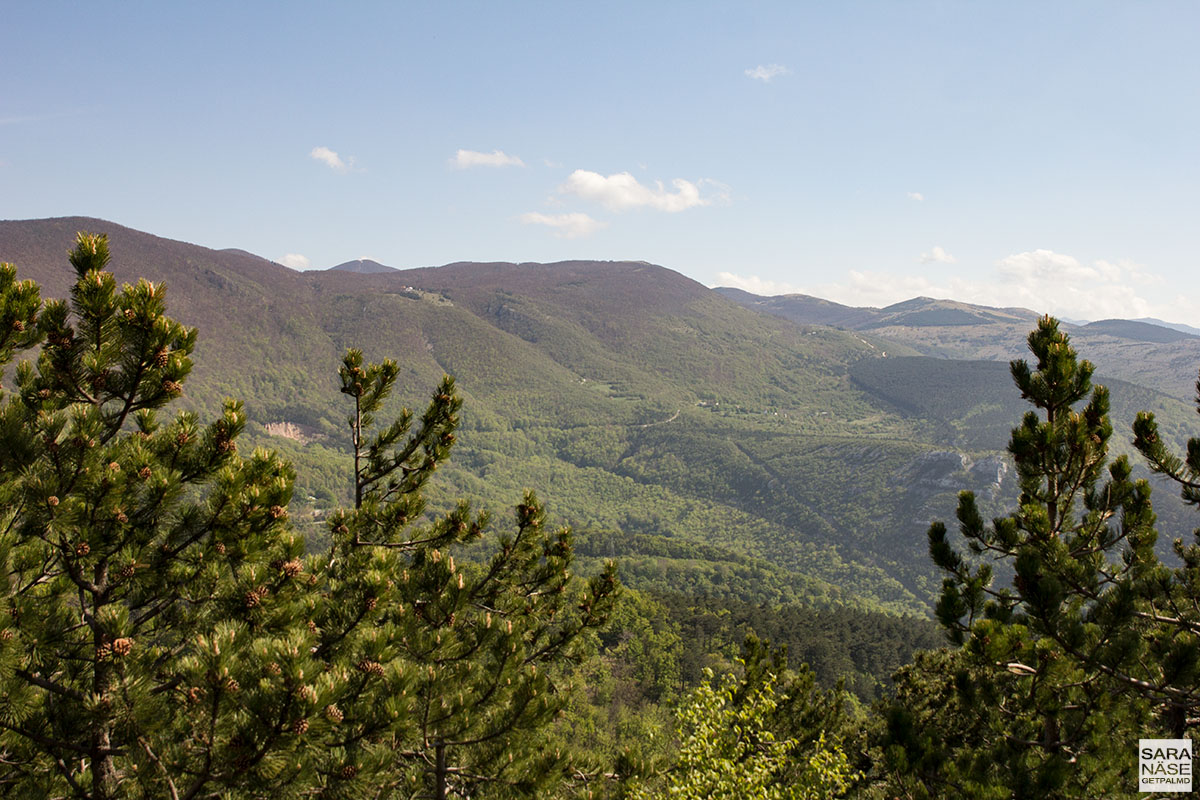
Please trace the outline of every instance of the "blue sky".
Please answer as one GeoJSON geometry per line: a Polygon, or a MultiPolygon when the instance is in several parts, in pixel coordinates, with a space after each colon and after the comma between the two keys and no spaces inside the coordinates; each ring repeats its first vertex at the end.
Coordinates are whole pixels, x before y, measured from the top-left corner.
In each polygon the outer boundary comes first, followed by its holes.
{"type": "Polygon", "coordinates": [[[1,0],[5,51],[0,108],[0,219],[83,214],[211,247],[239,247],[294,266],[325,267],[364,255],[400,268],[469,260],[641,259],[668,266],[708,285],[735,285],[764,293],[800,291],[856,305],[883,305],[920,294],[1048,311],[1076,319],[1151,316],[1200,326],[1196,273],[1200,262],[1200,4],[1192,2],[370,3],[23,3],[1,0]]]}

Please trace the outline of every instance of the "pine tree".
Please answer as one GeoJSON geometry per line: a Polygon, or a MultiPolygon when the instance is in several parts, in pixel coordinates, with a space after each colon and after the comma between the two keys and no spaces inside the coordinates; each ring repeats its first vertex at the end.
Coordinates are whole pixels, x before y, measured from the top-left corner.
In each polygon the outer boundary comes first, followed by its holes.
{"type": "MultiPolygon", "coordinates": [[[[930,747],[948,753],[924,789],[936,797],[939,784],[965,796],[1087,797],[1136,785],[1129,756],[1129,731],[1151,731],[1150,706],[1141,690],[1156,668],[1146,643],[1152,640],[1154,623],[1141,612],[1139,593],[1148,577],[1160,574],[1148,483],[1131,479],[1131,467],[1124,456],[1108,463],[1107,448],[1111,433],[1106,389],[1091,386],[1092,364],[1079,359],[1055,320],[1046,317],[1028,337],[1037,368],[1015,360],[1010,371],[1021,394],[1036,407],[1013,432],[1009,447],[1021,487],[1017,509],[985,525],[971,492],[960,494],[957,516],[970,558],[953,548],[944,525],[935,522],[928,533],[933,561],[947,573],[936,614],[960,649],[950,666],[957,677],[936,690],[958,694],[958,703],[944,706],[977,709],[979,726],[973,742],[952,741],[954,725],[942,725],[920,748],[905,730],[913,715],[892,715],[893,759],[898,763],[931,765],[930,747]],[[991,561],[1012,573],[1011,586],[996,584],[991,561]]],[[[921,675],[909,676],[912,697],[921,694],[921,675]]]]}
{"type": "Polygon", "coordinates": [[[566,754],[543,748],[549,723],[565,705],[564,682],[569,666],[584,654],[588,632],[600,627],[609,612],[617,585],[612,565],[581,589],[571,573],[572,548],[569,530],[547,530],[544,511],[531,491],[516,508],[516,531],[487,539],[488,518],[463,504],[429,522],[422,490],[454,445],[460,405],[452,378],[445,377],[419,421],[406,409],[391,423],[381,424],[377,418],[396,381],[396,363],[365,364],[361,351],[349,350],[339,371],[342,391],[354,402],[349,422],[354,463],[353,507],[332,515],[326,602],[319,612],[317,658],[355,663],[359,674],[345,676],[336,714],[341,732],[321,772],[344,780],[341,790],[330,780],[329,791],[352,791],[345,778],[395,797],[535,796],[564,775],[568,765],[566,754]],[[361,689],[372,681],[389,685],[383,696],[361,689]],[[482,539],[474,560],[467,556],[468,547],[482,539]]]}
{"type": "Polygon", "coordinates": [[[0,622],[0,792],[14,797],[169,798],[209,797],[236,787],[252,796],[306,779],[303,739],[295,732],[312,702],[300,688],[315,671],[312,633],[303,625],[307,582],[300,541],[286,526],[293,477],[289,466],[264,452],[242,460],[235,444],[246,420],[240,405],[228,400],[219,418],[205,425],[191,412],[160,423],[157,412],[181,395],[197,333],[165,316],[164,288],[144,281],[118,289],[110,272],[106,237],[81,233],[69,258],[77,276],[69,300],[39,304],[36,286],[16,282],[12,267],[0,269],[0,357],[6,360],[43,342],[36,368],[23,361],[16,373],[16,391],[0,398],[0,559],[4,612],[0,622]]]}
{"type": "MultiPolygon", "coordinates": [[[[1148,647],[1159,670],[1136,688],[1155,701],[1172,738],[1183,738],[1200,723],[1200,530],[1196,530],[1190,544],[1181,537],[1174,538],[1173,548],[1180,565],[1172,569],[1164,566],[1143,575],[1137,586],[1137,594],[1142,602],[1141,617],[1155,622],[1148,647]]],[[[1188,505],[1200,507],[1200,438],[1189,438],[1184,459],[1171,452],[1162,440],[1153,413],[1140,412],[1134,424],[1134,444],[1154,472],[1165,476],[1178,485],[1182,499],[1188,505]]],[[[1197,381],[1197,406],[1200,411],[1200,385],[1197,381]]]]}

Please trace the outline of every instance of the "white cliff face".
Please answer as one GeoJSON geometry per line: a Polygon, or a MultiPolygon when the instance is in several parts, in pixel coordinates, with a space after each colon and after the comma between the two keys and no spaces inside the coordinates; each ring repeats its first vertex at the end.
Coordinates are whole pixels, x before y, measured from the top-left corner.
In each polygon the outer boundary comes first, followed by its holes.
{"type": "Polygon", "coordinates": [[[920,485],[932,489],[951,489],[962,485],[961,473],[969,468],[970,462],[966,455],[951,451],[932,451],[917,457],[905,468],[903,477],[911,485],[920,485]]]}
{"type": "Polygon", "coordinates": [[[953,519],[954,498],[961,490],[969,490],[982,500],[995,501],[1006,487],[1005,482],[1011,469],[1006,455],[998,454],[975,458],[955,451],[930,451],[915,458],[898,473],[899,483],[907,487],[907,495],[904,502],[911,522],[922,529],[935,519],[953,519]]]}

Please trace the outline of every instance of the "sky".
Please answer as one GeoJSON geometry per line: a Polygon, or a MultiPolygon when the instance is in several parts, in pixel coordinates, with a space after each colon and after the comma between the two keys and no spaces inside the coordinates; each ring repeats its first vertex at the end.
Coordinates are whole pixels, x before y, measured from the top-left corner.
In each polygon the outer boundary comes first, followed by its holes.
{"type": "Polygon", "coordinates": [[[1200,46],[1200,2],[984,2],[605,2],[79,3],[0,0],[0,219],[85,215],[213,248],[239,247],[296,268],[323,268],[363,256],[401,269],[463,261],[643,260],[669,267],[709,286],[729,285],[764,294],[802,292],[857,306],[882,306],[920,295],[1048,312],[1075,320],[1147,316],[1200,326],[1200,46]]]}

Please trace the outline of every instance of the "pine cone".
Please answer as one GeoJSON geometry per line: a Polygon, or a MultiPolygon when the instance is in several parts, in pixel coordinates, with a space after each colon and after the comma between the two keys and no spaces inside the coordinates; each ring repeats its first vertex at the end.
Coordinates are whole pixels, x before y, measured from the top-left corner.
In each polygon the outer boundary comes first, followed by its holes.
{"type": "Polygon", "coordinates": [[[293,733],[297,735],[303,735],[309,730],[309,723],[307,718],[302,718],[295,721],[292,726],[293,733]]]}
{"type": "Polygon", "coordinates": [[[334,704],[330,704],[325,707],[324,712],[327,718],[336,724],[342,722],[344,718],[343,712],[334,704]]]}
{"type": "Polygon", "coordinates": [[[159,369],[167,367],[170,351],[165,345],[156,351],[155,356],[155,364],[159,369]]]}
{"type": "Polygon", "coordinates": [[[358,772],[357,766],[348,764],[343,766],[340,771],[341,778],[348,780],[354,778],[358,772]]]}
{"type": "Polygon", "coordinates": [[[90,552],[90,546],[88,542],[84,541],[76,544],[75,549],[75,554],[78,556],[87,556],[90,552]]]}
{"type": "Polygon", "coordinates": [[[303,565],[299,558],[294,558],[282,564],[281,569],[282,573],[287,577],[291,578],[295,577],[301,573],[303,569],[303,565]]]}
{"type": "Polygon", "coordinates": [[[113,641],[112,646],[112,651],[116,656],[123,657],[129,655],[132,650],[133,640],[129,638],[122,637],[113,641]]]}
{"type": "Polygon", "coordinates": [[[357,663],[356,668],[361,672],[379,677],[383,677],[384,673],[384,668],[379,662],[367,659],[365,659],[357,663]]]}

